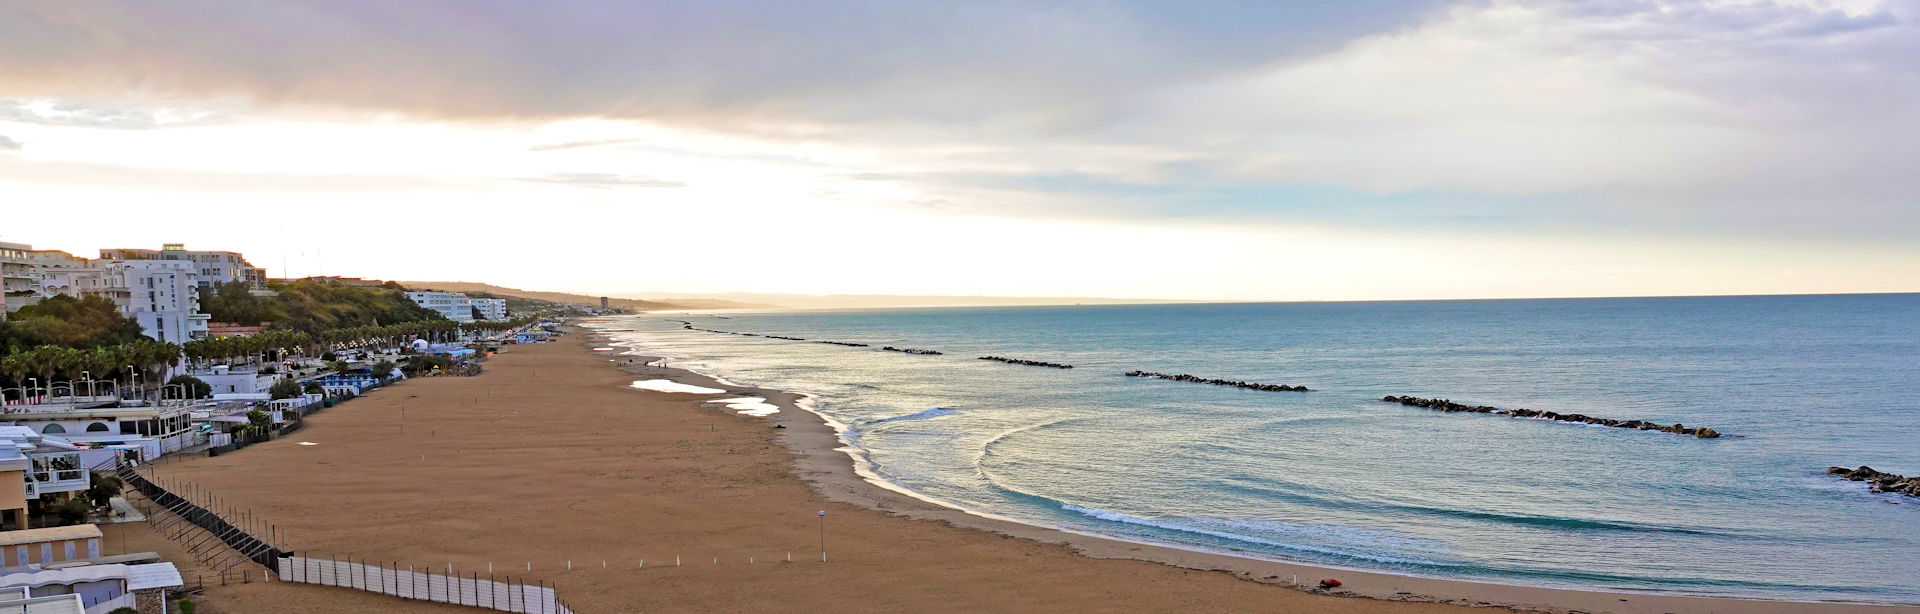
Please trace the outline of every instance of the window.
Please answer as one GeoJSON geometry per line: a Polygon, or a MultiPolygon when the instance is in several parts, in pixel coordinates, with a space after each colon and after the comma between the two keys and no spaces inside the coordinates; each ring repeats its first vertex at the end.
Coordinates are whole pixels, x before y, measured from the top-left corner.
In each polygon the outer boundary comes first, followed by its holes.
{"type": "Polygon", "coordinates": [[[64,427],[56,423],[50,423],[43,428],[42,433],[45,434],[62,434],[66,433],[64,427]]]}
{"type": "Polygon", "coordinates": [[[104,423],[95,422],[91,424],[86,428],[86,432],[92,433],[97,432],[109,432],[109,427],[104,423]]]}

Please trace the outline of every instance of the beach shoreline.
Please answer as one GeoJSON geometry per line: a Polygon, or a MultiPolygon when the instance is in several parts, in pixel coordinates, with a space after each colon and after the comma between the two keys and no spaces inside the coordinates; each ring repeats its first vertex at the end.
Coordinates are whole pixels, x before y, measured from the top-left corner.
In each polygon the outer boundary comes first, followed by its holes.
{"type": "MultiPolygon", "coordinates": [[[[638,348],[628,348],[637,353],[614,352],[614,365],[635,377],[667,380],[684,385],[723,389],[712,398],[754,396],[780,408],[779,413],[752,418],[777,424],[777,439],[795,455],[793,474],[829,500],[913,519],[1066,547],[1081,556],[1093,559],[1132,559],[1197,571],[1222,572],[1248,582],[1314,593],[1326,592],[1312,587],[1322,578],[1337,578],[1344,584],[1335,594],[1356,599],[1426,603],[1539,612],[1616,612],[1622,614],[1706,614],[1730,611],[1764,613],[1917,613],[1920,606],[1847,602],[1793,601],[1554,588],[1419,576],[1274,560],[1172,545],[1132,541],[1060,528],[1043,526],[970,510],[913,493],[870,470],[841,437],[840,426],[830,417],[812,410],[804,393],[744,385],[688,369],[654,364],[661,359],[638,348]]],[[[607,347],[626,342],[600,330],[582,326],[586,347],[607,347]]]]}

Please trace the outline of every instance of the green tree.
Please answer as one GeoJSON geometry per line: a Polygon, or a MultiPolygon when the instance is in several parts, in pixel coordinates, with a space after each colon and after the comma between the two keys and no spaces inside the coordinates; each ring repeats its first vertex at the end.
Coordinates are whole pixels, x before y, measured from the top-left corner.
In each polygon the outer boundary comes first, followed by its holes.
{"type": "Polygon", "coordinates": [[[276,380],[269,390],[271,399],[276,400],[296,397],[302,395],[302,389],[298,382],[289,377],[276,380]]]}
{"type": "Polygon", "coordinates": [[[186,399],[204,399],[211,395],[213,387],[200,379],[190,375],[182,374],[175,376],[168,381],[168,389],[166,393],[166,398],[175,399],[181,398],[182,388],[173,388],[174,385],[184,386],[186,399]]]}
{"type": "Polygon", "coordinates": [[[84,523],[93,510],[83,497],[75,497],[64,502],[57,506],[54,511],[57,520],[62,527],[84,523]]]}
{"type": "Polygon", "coordinates": [[[213,321],[253,325],[282,321],[288,318],[283,304],[274,297],[265,297],[254,295],[252,285],[244,282],[234,281],[201,288],[199,292],[202,312],[209,314],[213,321]]]}
{"type": "Polygon", "coordinates": [[[99,296],[77,298],[57,294],[9,313],[5,322],[0,322],[0,345],[7,346],[3,350],[14,351],[34,346],[47,345],[76,348],[92,348],[126,343],[143,338],[137,321],[122,315],[120,309],[112,300],[99,296]]]}
{"type": "Polygon", "coordinates": [[[249,411],[246,415],[248,419],[250,428],[263,433],[271,424],[271,417],[265,412],[258,409],[254,409],[249,411]]]}
{"type": "Polygon", "coordinates": [[[123,484],[119,477],[108,473],[92,472],[91,485],[86,494],[88,500],[92,502],[94,507],[106,507],[112,498],[120,495],[123,491],[123,484]]]}

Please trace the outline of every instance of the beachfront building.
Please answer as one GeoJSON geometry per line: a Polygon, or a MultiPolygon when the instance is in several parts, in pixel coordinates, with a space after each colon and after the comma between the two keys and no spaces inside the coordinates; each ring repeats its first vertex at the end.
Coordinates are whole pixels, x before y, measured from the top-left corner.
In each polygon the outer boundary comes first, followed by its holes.
{"type": "Polygon", "coordinates": [[[505,299],[495,298],[469,298],[472,308],[479,314],[479,319],[493,321],[506,320],[508,316],[505,299]]]}
{"type": "Polygon", "coordinates": [[[232,282],[243,282],[257,290],[265,290],[266,273],[263,268],[253,266],[239,253],[224,251],[188,251],[182,243],[163,244],[160,250],[117,248],[100,250],[100,258],[104,260],[142,260],[188,262],[194,271],[197,285],[203,287],[232,282]]]}
{"type": "Polygon", "coordinates": [[[184,587],[184,582],[176,566],[165,562],[133,562],[137,560],[153,561],[153,556],[101,556],[101,532],[95,524],[29,530],[0,532],[0,599],[27,599],[52,600],[67,598],[84,606],[78,610],[28,609],[6,609],[6,602],[0,600],[0,614],[51,612],[69,612],[99,614],[129,607],[142,612],[162,612],[167,592],[184,587]]]}
{"type": "Polygon", "coordinates": [[[432,291],[408,291],[406,296],[420,306],[437,312],[451,321],[466,323],[474,321],[472,300],[464,294],[432,291]]]}
{"type": "Polygon", "coordinates": [[[38,269],[37,292],[40,296],[66,295],[74,297],[101,296],[112,300],[126,316],[136,320],[145,336],[178,344],[206,336],[210,316],[199,311],[198,278],[192,262],[163,260],[96,260],[80,266],[49,266],[38,269]]]}
{"type": "MultiPolygon", "coordinates": [[[[6,568],[17,568],[100,558],[102,533],[95,524],[6,531],[0,533],[0,563],[6,568]]],[[[22,578],[15,574],[0,575],[0,586],[9,587],[23,586],[22,578]]]]}
{"type": "Polygon", "coordinates": [[[16,528],[27,526],[29,502],[37,500],[61,501],[81,495],[91,487],[91,476],[86,467],[82,448],[60,437],[44,435],[25,427],[15,426],[0,426],[0,513],[0,522],[16,528]]]}
{"type": "MultiPolygon", "coordinates": [[[[161,404],[120,407],[115,403],[48,403],[9,406],[7,414],[0,416],[0,444],[4,444],[8,433],[17,427],[55,442],[96,446],[104,450],[129,450],[148,460],[204,442],[204,435],[194,431],[190,405],[179,401],[166,401],[161,404]]],[[[90,449],[83,457],[103,456],[90,449]]]]}

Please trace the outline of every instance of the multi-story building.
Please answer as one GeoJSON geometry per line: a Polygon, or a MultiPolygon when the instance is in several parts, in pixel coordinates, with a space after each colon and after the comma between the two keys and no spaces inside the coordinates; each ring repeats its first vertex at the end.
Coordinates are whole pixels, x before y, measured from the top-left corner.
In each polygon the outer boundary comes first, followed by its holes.
{"type": "Polygon", "coordinates": [[[81,448],[61,437],[45,435],[25,426],[0,425],[0,511],[13,512],[4,519],[17,528],[27,528],[27,501],[47,497],[60,500],[82,495],[92,484],[82,457],[81,448]]]}
{"type": "MultiPolygon", "coordinates": [[[[64,269],[85,268],[92,265],[92,261],[57,250],[33,250],[28,244],[0,243],[0,280],[4,287],[4,311],[13,311],[36,302],[52,293],[44,292],[40,285],[40,277],[44,269],[57,268],[64,269]]],[[[6,320],[5,314],[0,314],[0,320],[6,320]]]]}
{"type": "Polygon", "coordinates": [[[473,309],[478,313],[481,320],[507,320],[506,300],[498,298],[469,298],[470,303],[473,309]]]}
{"type": "Polygon", "coordinates": [[[6,320],[6,313],[30,303],[35,295],[36,277],[27,255],[31,250],[30,245],[0,242],[0,292],[4,292],[4,297],[0,299],[0,321],[6,320]]]}
{"type": "Polygon", "coordinates": [[[450,320],[462,323],[474,321],[472,300],[464,294],[432,291],[411,291],[406,293],[407,297],[422,307],[433,310],[450,320]]]}
{"type": "Polygon", "coordinates": [[[38,269],[37,294],[42,297],[60,294],[76,297],[101,296],[114,301],[124,315],[136,320],[146,336],[179,344],[206,336],[210,317],[199,310],[197,275],[194,262],[173,260],[110,260],[102,259],[83,266],[50,266],[38,269]]]}
{"type": "Polygon", "coordinates": [[[265,289],[266,270],[252,265],[239,253],[224,251],[185,251],[184,244],[170,243],[157,250],[116,248],[100,250],[100,258],[111,260],[150,260],[191,262],[197,278],[197,284],[204,287],[236,281],[246,283],[256,290],[265,289]]]}

